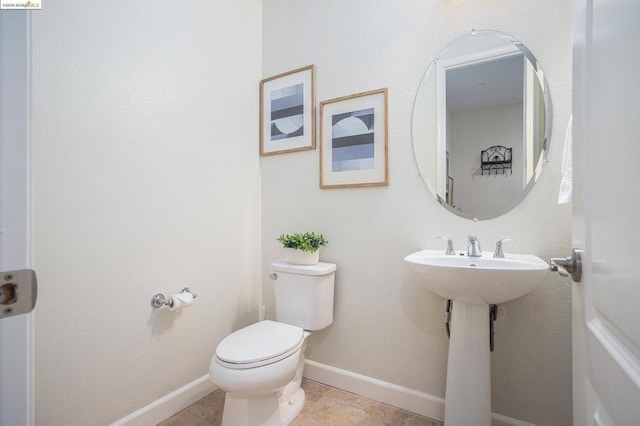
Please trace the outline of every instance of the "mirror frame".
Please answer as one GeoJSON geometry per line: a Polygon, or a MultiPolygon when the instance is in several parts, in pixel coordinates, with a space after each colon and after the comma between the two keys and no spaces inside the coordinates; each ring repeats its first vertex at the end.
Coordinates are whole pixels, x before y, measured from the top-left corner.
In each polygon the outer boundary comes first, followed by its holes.
{"type": "Polygon", "coordinates": [[[473,30],[451,41],[436,55],[427,68],[420,81],[414,102],[412,114],[412,141],[415,160],[422,179],[429,191],[443,207],[460,217],[474,220],[488,220],[506,214],[518,205],[528,194],[539,178],[544,166],[548,161],[548,156],[552,125],[552,104],[548,84],[540,63],[528,48],[521,42],[509,34],[494,30],[473,30]],[[443,78],[447,68],[453,68],[462,61],[454,59],[441,59],[442,55],[454,45],[469,38],[488,34],[494,35],[508,42],[504,48],[494,50],[490,52],[474,53],[465,56],[465,62],[483,62],[493,60],[515,54],[521,54],[531,65],[542,92],[545,124],[541,151],[532,176],[522,190],[519,200],[506,210],[489,217],[478,218],[474,215],[458,210],[447,203],[446,196],[446,168],[442,165],[446,164],[446,124],[443,112],[446,103],[444,84],[438,84],[443,78]],[[416,148],[416,107],[419,102],[420,93],[431,72],[435,72],[436,80],[436,144],[436,164],[439,169],[436,174],[437,182],[430,182],[426,172],[421,169],[416,148]]]}

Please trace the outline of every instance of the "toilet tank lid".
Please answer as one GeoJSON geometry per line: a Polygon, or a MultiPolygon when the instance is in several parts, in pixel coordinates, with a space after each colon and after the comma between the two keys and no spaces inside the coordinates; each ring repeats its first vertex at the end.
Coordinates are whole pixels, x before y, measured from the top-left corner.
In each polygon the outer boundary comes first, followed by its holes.
{"type": "Polygon", "coordinates": [[[274,262],[271,264],[273,270],[277,272],[286,272],[295,274],[310,275],[325,275],[335,271],[337,267],[332,263],[319,262],[318,264],[314,265],[301,265],[291,264],[284,262],[274,262]]]}

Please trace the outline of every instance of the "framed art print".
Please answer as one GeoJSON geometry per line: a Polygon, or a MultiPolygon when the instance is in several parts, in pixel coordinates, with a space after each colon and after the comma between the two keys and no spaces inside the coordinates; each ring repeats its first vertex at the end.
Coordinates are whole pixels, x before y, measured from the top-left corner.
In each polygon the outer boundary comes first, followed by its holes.
{"type": "Polygon", "coordinates": [[[263,156],[305,150],[315,149],[315,66],[311,65],[261,80],[260,86],[260,155],[263,156]]]}
{"type": "Polygon", "coordinates": [[[388,139],[387,88],[384,88],[320,102],[320,188],[358,187],[388,185],[388,139]]]}

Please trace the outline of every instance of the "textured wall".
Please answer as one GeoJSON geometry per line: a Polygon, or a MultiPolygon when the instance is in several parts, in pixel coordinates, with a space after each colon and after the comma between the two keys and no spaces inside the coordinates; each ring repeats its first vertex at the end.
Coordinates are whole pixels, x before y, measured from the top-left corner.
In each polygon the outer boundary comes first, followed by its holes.
{"type": "Polygon", "coordinates": [[[260,78],[261,1],[247,0],[196,4],[115,0],[88,4],[59,0],[34,13],[34,49],[33,126],[35,185],[35,260],[40,286],[36,323],[36,403],[38,425],[106,425],[208,373],[208,364],[218,342],[232,330],[257,320],[260,297],[259,165],[257,155],[258,82],[260,78]],[[155,292],[171,294],[188,285],[199,294],[193,306],[181,312],[153,311],[149,302],[155,292]]]}
{"type": "MultiPolygon", "coordinates": [[[[383,87],[389,87],[389,145],[390,183],[389,187],[320,190],[318,183],[318,150],[262,158],[262,191],[263,283],[265,297],[272,315],[271,282],[266,277],[270,262],[282,256],[276,238],[280,233],[313,230],[324,233],[331,243],[322,251],[321,259],[338,263],[334,325],[311,337],[308,354],[312,360],[439,396],[444,396],[448,345],[443,323],[443,300],[417,287],[402,259],[407,254],[421,249],[444,247],[433,237],[446,234],[455,240],[457,249],[463,249],[467,233],[476,233],[488,251],[496,239],[509,236],[518,240],[504,248],[506,253],[532,253],[544,258],[570,252],[571,207],[557,204],[563,136],[570,110],[571,1],[547,0],[536,2],[522,0],[338,1],[271,0],[263,4],[263,78],[312,63],[317,65],[317,101],[383,87]],[[521,204],[506,215],[476,223],[456,217],[437,204],[419,178],[411,143],[411,119],[414,96],[428,64],[449,41],[473,29],[493,29],[509,33],[525,43],[541,63],[549,82],[554,114],[549,162],[538,184],[521,204]]],[[[570,283],[550,273],[544,286],[527,296],[503,305],[503,314],[497,324],[496,350],[492,355],[493,412],[538,424],[553,425],[571,424],[570,283]]]]}

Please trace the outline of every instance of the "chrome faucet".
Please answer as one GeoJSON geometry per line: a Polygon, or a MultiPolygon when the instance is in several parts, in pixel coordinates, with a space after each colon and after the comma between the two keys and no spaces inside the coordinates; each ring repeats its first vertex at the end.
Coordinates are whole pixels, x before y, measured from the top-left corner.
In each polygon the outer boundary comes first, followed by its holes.
{"type": "Polygon", "coordinates": [[[447,241],[447,248],[445,254],[448,255],[455,255],[455,251],[453,245],[453,240],[449,238],[442,236],[438,236],[437,239],[439,239],[447,241]]]}
{"type": "Polygon", "coordinates": [[[506,238],[497,241],[493,257],[496,258],[503,258],[505,257],[502,245],[505,242],[514,242],[515,240],[510,238],[506,238]]]}
{"type": "Polygon", "coordinates": [[[472,257],[480,257],[482,256],[482,252],[479,240],[472,234],[471,233],[468,237],[467,250],[467,256],[472,257]]]}

